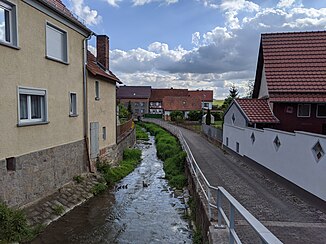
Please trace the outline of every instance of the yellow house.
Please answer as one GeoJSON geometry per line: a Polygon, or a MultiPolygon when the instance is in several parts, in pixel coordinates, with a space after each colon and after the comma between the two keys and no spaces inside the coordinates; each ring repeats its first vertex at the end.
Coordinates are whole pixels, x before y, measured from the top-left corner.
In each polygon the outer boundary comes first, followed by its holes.
{"type": "MultiPolygon", "coordinates": [[[[88,161],[87,146],[85,140],[88,131],[84,116],[86,81],[85,61],[87,38],[93,33],[76,19],[72,15],[59,0],[0,0],[0,112],[1,116],[0,129],[0,200],[11,206],[20,206],[34,201],[51,193],[69,181],[76,175],[86,171],[89,165],[88,161]]],[[[101,122],[100,126],[107,127],[107,140],[114,144],[115,137],[113,129],[101,122]]],[[[115,85],[98,79],[100,87],[110,86],[110,91],[115,89],[115,85]]],[[[97,76],[95,75],[94,80],[90,79],[89,90],[91,95],[97,76]]],[[[114,114],[115,105],[105,109],[114,114]]],[[[90,114],[97,111],[89,105],[90,114]]],[[[110,96],[101,91],[101,97],[110,96]]],[[[112,95],[109,102],[116,103],[112,95]]],[[[105,105],[98,109],[104,109],[105,105]]]]}
{"type": "Polygon", "coordinates": [[[97,58],[90,52],[88,52],[87,61],[87,97],[88,105],[87,109],[88,119],[88,148],[91,162],[93,162],[92,167],[92,171],[97,158],[106,157],[107,159],[116,157],[114,156],[117,138],[116,131],[116,83],[121,83],[119,79],[109,70],[109,38],[104,35],[97,35],[97,58]]]}

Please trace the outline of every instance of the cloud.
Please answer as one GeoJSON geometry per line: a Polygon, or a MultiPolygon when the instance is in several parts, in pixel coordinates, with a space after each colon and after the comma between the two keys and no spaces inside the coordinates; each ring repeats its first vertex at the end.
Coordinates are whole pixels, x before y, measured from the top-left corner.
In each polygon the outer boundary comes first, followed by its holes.
{"type": "Polygon", "coordinates": [[[0,40],[4,40],[5,36],[5,23],[3,22],[1,23],[0,24],[0,40]]]}
{"type": "MultiPolygon", "coordinates": [[[[273,32],[317,30],[324,30],[326,26],[326,8],[306,8],[297,1],[291,3],[290,8],[286,7],[290,2],[283,2],[282,7],[264,8],[250,1],[224,1],[219,4],[219,9],[223,14],[225,23],[214,27],[210,31],[202,32],[196,31],[191,35],[193,47],[189,49],[185,49],[181,46],[172,49],[167,43],[155,42],[146,47],[129,50],[112,50],[110,55],[112,72],[116,72],[120,79],[128,85],[150,85],[154,87],[191,87],[195,89],[213,89],[215,98],[225,98],[228,94],[229,87],[235,84],[243,95],[248,91],[247,82],[255,78],[260,38],[261,33],[273,32]]],[[[201,1],[214,5],[217,1],[201,1]]]]}
{"type": "Polygon", "coordinates": [[[85,21],[86,25],[96,25],[102,22],[102,18],[98,13],[96,10],[93,10],[88,6],[84,4],[84,0],[70,0],[70,1],[72,5],[72,12],[76,14],[77,16],[81,18],[85,21]]]}
{"type": "Polygon", "coordinates": [[[178,3],[179,0],[132,0],[133,6],[142,6],[146,4],[148,4],[154,2],[161,2],[159,3],[164,4],[168,5],[178,3]]]}
{"type": "Polygon", "coordinates": [[[292,6],[295,2],[295,0],[280,0],[277,5],[278,8],[287,8],[292,6]]]}
{"type": "Polygon", "coordinates": [[[108,4],[114,7],[119,7],[119,4],[118,6],[119,2],[122,2],[122,0],[105,0],[108,4]]]}

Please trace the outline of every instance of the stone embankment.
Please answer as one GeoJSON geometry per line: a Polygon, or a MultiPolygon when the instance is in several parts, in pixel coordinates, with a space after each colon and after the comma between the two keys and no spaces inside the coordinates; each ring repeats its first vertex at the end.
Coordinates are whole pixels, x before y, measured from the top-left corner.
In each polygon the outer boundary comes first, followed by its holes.
{"type": "Polygon", "coordinates": [[[63,215],[93,196],[92,189],[99,181],[100,177],[97,174],[84,174],[80,176],[79,180],[75,180],[67,184],[61,188],[53,194],[37,202],[31,204],[23,209],[27,216],[28,221],[31,226],[39,225],[40,224],[44,226],[48,225],[59,218],[63,215]]]}

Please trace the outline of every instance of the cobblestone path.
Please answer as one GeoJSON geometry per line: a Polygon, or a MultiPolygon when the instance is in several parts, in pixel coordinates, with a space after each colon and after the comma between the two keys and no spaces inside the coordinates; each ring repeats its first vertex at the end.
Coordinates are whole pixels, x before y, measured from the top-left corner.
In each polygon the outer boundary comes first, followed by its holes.
{"type": "MultiPolygon", "coordinates": [[[[275,178],[274,176],[243,160],[235,155],[223,152],[220,148],[212,144],[200,135],[186,129],[180,128],[197,162],[211,185],[216,186],[222,186],[228,191],[248,210],[284,243],[326,243],[326,203],[315,201],[291,187],[275,178]]],[[[246,243],[259,243],[258,239],[255,239],[253,232],[246,222],[238,218],[236,229],[242,239],[246,243]]]]}

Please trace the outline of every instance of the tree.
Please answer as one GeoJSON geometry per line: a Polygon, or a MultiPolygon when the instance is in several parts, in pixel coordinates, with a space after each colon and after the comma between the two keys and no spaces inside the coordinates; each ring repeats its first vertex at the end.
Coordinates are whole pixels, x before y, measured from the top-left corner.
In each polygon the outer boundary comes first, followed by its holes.
{"type": "Polygon", "coordinates": [[[173,111],[170,113],[171,121],[181,122],[183,118],[183,112],[181,111],[173,111]]]}
{"type": "Polygon", "coordinates": [[[225,99],[223,104],[222,107],[223,110],[227,109],[233,100],[234,99],[238,97],[238,89],[234,86],[236,85],[232,85],[232,86],[229,90],[229,96],[225,99]]]}
{"type": "Polygon", "coordinates": [[[211,125],[211,113],[209,108],[206,115],[206,125],[211,125]]]}
{"type": "Polygon", "coordinates": [[[200,121],[203,115],[203,112],[200,110],[196,110],[198,111],[189,111],[188,116],[188,120],[193,121],[200,121]]]}
{"type": "Polygon", "coordinates": [[[119,110],[119,119],[126,119],[130,117],[130,114],[127,108],[121,103],[118,104],[119,110]]]}

